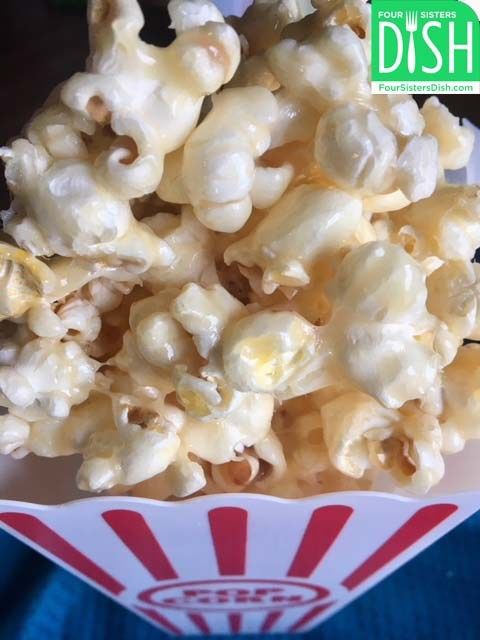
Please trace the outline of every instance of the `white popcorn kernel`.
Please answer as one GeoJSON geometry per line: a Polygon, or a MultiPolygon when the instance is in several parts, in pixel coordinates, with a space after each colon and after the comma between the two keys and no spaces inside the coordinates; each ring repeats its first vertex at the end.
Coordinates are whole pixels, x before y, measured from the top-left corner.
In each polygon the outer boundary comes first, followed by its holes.
{"type": "Polygon", "coordinates": [[[440,161],[443,169],[457,170],[467,165],[473,149],[474,143],[474,136],[473,132],[465,127],[460,125],[460,120],[449,112],[448,108],[440,103],[437,97],[432,96],[426,100],[421,110],[421,112],[425,120],[425,133],[429,134],[435,137],[438,142],[440,161]]]}
{"type": "Polygon", "coordinates": [[[224,21],[222,14],[213,3],[208,0],[170,0],[167,7],[171,22],[170,28],[174,29],[177,34],[190,29],[202,26],[209,22],[218,22],[220,23],[224,21]]]}
{"type": "Polygon", "coordinates": [[[438,354],[428,345],[418,340],[417,336],[435,328],[435,318],[429,314],[426,308],[427,292],[425,271],[400,247],[383,242],[371,242],[351,251],[343,260],[331,288],[334,310],[330,323],[325,329],[326,339],[332,341],[345,377],[388,407],[397,408],[409,400],[425,396],[434,382],[441,364],[438,354]]]}
{"type": "Polygon", "coordinates": [[[76,343],[64,343],[44,338],[38,338],[26,344],[19,352],[17,361],[10,367],[5,367],[0,370],[0,388],[10,403],[22,407],[34,407],[53,417],[66,417],[71,406],[86,400],[94,384],[96,371],[100,364],[88,357],[76,343]]]}
{"type": "Polygon", "coordinates": [[[338,307],[344,307],[353,317],[367,321],[408,324],[420,329],[431,328],[433,319],[426,310],[427,293],[426,274],[422,267],[400,247],[386,242],[369,242],[352,250],[342,261],[330,289],[331,298],[338,307]]]}
{"type": "Polygon", "coordinates": [[[440,419],[441,426],[446,436],[442,447],[446,453],[454,453],[463,449],[467,440],[480,438],[480,396],[479,392],[480,386],[480,344],[469,344],[460,347],[455,359],[443,372],[443,387],[444,409],[440,419]]]}
{"type": "Polygon", "coordinates": [[[416,340],[413,329],[397,324],[387,324],[375,322],[354,322],[350,327],[346,327],[337,345],[339,361],[343,367],[346,377],[388,408],[400,408],[406,401],[423,397],[434,383],[441,364],[439,357],[432,349],[416,340]]]}
{"type": "MultiPolygon", "coordinates": [[[[46,255],[54,253],[67,257],[84,256],[92,259],[123,260],[143,272],[154,264],[167,265],[174,261],[174,254],[165,242],[153,234],[149,228],[134,219],[127,201],[119,200],[99,183],[97,176],[90,164],[78,161],[57,161],[47,169],[35,174],[32,165],[26,170],[36,149],[25,141],[20,140],[12,143],[13,159],[8,161],[14,164],[9,171],[9,186],[16,197],[22,210],[29,211],[29,224],[49,240],[46,255]]],[[[24,227],[15,220],[5,228],[20,245],[29,246],[31,238],[24,227]]]]}
{"type": "Polygon", "coordinates": [[[165,156],[164,169],[162,178],[156,192],[160,198],[166,202],[181,204],[189,204],[189,199],[185,187],[182,174],[183,158],[183,147],[170,153],[165,156]]]}
{"type": "Polygon", "coordinates": [[[328,26],[317,35],[313,35],[302,42],[289,39],[282,40],[267,51],[266,56],[271,69],[280,82],[287,90],[317,109],[322,110],[331,105],[352,100],[362,100],[368,97],[370,93],[368,82],[368,65],[361,39],[347,26],[328,26]]]}
{"type": "Polygon", "coordinates": [[[457,260],[446,262],[429,276],[427,281],[428,291],[428,299],[427,303],[429,311],[445,323],[452,332],[460,339],[467,338],[473,335],[478,325],[477,318],[480,312],[479,303],[480,289],[477,276],[478,268],[470,262],[457,260]]]}
{"type": "Polygon", "coordinates": [[[280,198],[286,190],[293,177],[294,170],[291,165],[287,164],[281,167],[256,167],[255,173],[250,195],[253,207],[260,209],[265,209],[274,205],[280,198]]]}
{"type": "Polygon", "coordinates": [[[167,368],[177,362],[181,362],[190,350],[190,338],[179,323],[167,312],[159,312],[149,315],[139,322],[135,330],[137,348],[142,356],[151,364],[158,367],[167,368]]]}
{"type": "MultiPolygon", "coordinates": [[[[221,85],[230,80],[239,62],[240,50],[238,37],[211,5],[208,10],[212,18],[215,12],[220,22],[212,22],[183,30],[169,47],[157,48],[142,42],[138,36],[143,23],[143,18],[136,2],[118,6],[102,20],[92,22],[90,31],[92,48],[88,73],[77,73],[63,85],[60,93],[62,102],[75,112],[102,125],[109,124],[116,137],[109,148],[97,157],[96,165],[104,183],[124,199],[138,197],[155,190],[161,180],[164,155],[181,146],[194,127],[200,112],[203,97],[218,90],[221,85]]],[[[175,3],[171,11],[178,16],[188,3],[175,3]]]]}
{"type": "Polygon", "coordinates": [[[67,330],[61,320],[48,303],[45,302],[34,305],[29,311],[27,317],[27,322],[29,327],[37,336],[47,338],[56,338],[60,339],[64,337],[67,331],[67,330]]]}
{"type": "Polygon", "coordinates": [[[30,427],[27,422],[11,414],[0,415],[0,454],[9,455],[17,449],[24,446],[28,439],[30,431],[30,427]]]}
{"type": "Polygon", "coordinates": [[[302,185],[287,193],[270,211],[249,236],[229,246],[224,255],[225,263],[230,264],[235,261],[248,267],[258,266],[263,269],[263,288],[266,293],[272,293],[279,285],[290,286],[302,286],[308,284],[310,277],[309,272],[315,260],[333,254],[352,240],[362,216],[361,201],[341,191],[334,189],[323,189],[308,185],[302,185]]]}
{"type": "Polygon", "coordinates": [[[157,214],[151,218],[146,218],[142,221],[150,228],[165,242],[174,254],[174,260],[167,266],[155,265],[141,276],[144,281],[153,292],[166,287],[180,287],[190,282],[199,282],[206,283],[211,279],[209,274],[214,269],[214,255],[213,248],[214,244],[212,234],[194,215],[191,207],[183,207],[180,216],[164,213],[157,214]]]}
{"type": "Polygon", "coordinates": [[[278,117],[273,129],[271,137],[271,148],[278,147],[296,141],[308,142],[313,138],[318,120],[318,113],[312,107],[284,89],[275,92],[278,108],[278,117]]]}
{"type": "Polygon", "coordinates": [[[172,316],[193,336],[193,340],[198,351],[202,357],[207,358],[211,350],[218,342],[223,331],[228,323],[243,313],[243,305],[237,300],[225,289],[219,284],[206,289],[193,283],[185,286],[180,294],[175,298],[170,307],[172,316]]]}
{"type": "Polygon", "coordinates": [[[222,342],[222,352],[223,364],[228,381],[238,390],[266,393],[275,392],[285,386],[292,377],[302,369],[315,353],[316,341],[315,328],[297,314],[290,312],[262,311],[232,323],[227,327],[222,342]]]}
{"type": "Polygon", "coordinates": [[[409,140],[398,158],[398,172],[396,184],[411,202],[416,202],[419,200],[430,197],[433,193],[436,187],[438,171],[438,144],[436,139],[430,135],[425,135],[421,136],[414,136],[409,140]]]}
{"type": "Polygon", "coordinates": [[[264,439],[269,434],[274,405],[274,400],[269,394],[244,393],[239,395],[240,400],[229,414],[221,419],[200,422],[192,418],[187,421],[182,431],[182,441],[185,449],[202,459],[214,464],[223,464],[236,459],[239,450],[252,446],[264,439]]]}
{"type": "Polygon", "coordinates": [[[43,295],[52,291],[56,283],[55,275],[48,266],[27,252],[6,243],[0,241],[0,290],[2,294],[0,298],[0,321],[9,318],[17,318],[21,316],[40,300],[43,295]]]}
{"type": "Polygon", "coordinates": [[[346,104],[328,111],[320,118],[315,136],[315,157],[321,169],[330,179],[341,187],[360,191],[365,195],[388,191],[394,182],[397,156],[397,142],[391,131],[384,126],[374,111],[357,104],[346,104]]]}
{"type": "Polygon", "coordinates": [[[325,404],[321,408],[321,414],[324,438],[332,464],[343,473],[354,478],[360,478],[371,465],[368,447],[368,438],[374,439],[377,434],[381,434],[382,439],[392,434],[393,426],[398,419],[396,412],[383,407],[371,397],[357,391],[350,391],[325,404]]]}
{"type": "Polygon", "coordinates": [[[183,171],[183,182],[196,216],[207,227],[217,231],[235,232],[244,225],[251,213],[252,205],[250,193],[254,185],[256,159],[269,148],[272,128],[278,115],[278,108],[274,95],[259,86],[225,90],[215,98],[212,110],[187,141],[184,148],[183,171]]]}
{"type": "Polygon", "coordinates": [[[409,95],[402,94],[394,95],[384,95],[372,95],[372,105],[378,112],[380,118],[396,135],[406,137],[415,136],[419,136],[424,132],[425,122],[417,104],[413,98],[409,95]]]}
{"type": "Polygon", "coordinates": [[[478,187],[472,185],[464,186],[447,185],[438,189],[431,197],[411,205],[392,215],[392,221],[397,229],[398,237],[393,239],[401,242],[418,261],[435,255],[442,260],[471,260],[480,244],[480,200],[478,187]]]}

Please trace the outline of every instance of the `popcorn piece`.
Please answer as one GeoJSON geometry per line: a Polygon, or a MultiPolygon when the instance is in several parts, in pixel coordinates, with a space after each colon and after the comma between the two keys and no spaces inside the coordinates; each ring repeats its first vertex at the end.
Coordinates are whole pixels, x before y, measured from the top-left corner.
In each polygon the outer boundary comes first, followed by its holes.
{"type": "Polygon", "coordinates": [[[400,248],[386,243],[372,242],[353,250],[343,261],[337,273],[332,289],[335,310],[331,320],[325,331],[335,345],[334,349],[345,376],[355,384],[388,407],[395,408],[401,407],[406,401],[425,395],[434,382],[440,366],[440,359],[431,347],[417,340],[416,336],[434,328],[436,323],[426,310],[427,289],[425,283],[426,276],[421,267],[400,248]],[[357,268],[362,265],[360,273],[357,268]]]}
{"type": "Polygon", "coordinates": [[[51,157],[57,160],[69,160],[74,159],[87,160],[89,153],[87,146],[82,138],[82,134],[93,136],[95,132],[95,123],[83,116],[74,113],[61,104],[54,104],[39,111],[28,125],[26,131],[27,138],[35,145],[44,148],[51,157]]]}
{"type": "Polygon", "coordinates": [[[181,293],[176,297],[171,306],[172,315],[193,338],[194,343],[200,355],[204,358],[208,358],[210,352],[217,344],[224,329],[230,322],[243,314],[243,305],[220,285],[214,285],[207,290],[193,283],[184,287],[181,293]]]}
{"type": "Polygon", "coordinates": [[[398,158],[398,173],[396,184],[410,201],[415,202],[431,196],[435,189],[437,181],[438,167],[438,145],[436,140],[433,136],[427,135],[413,137],[409,140],[398,158]]]}
{"type": "Polygon", "coordinates": [[[197,421],[191,418],[186,421],[181,433],[182,441],[187,450],[202,459],[214,464],[223,464],[235,459],[245,448],[250,447],[261,441],[269,434],[274,405],[273,398],[267,394],[247,393],[241,395],[241,400],[232,412],[220,420],[212,420],[205,422],[197,421]]]}
{"type": "Polygon", "coordinates": [[[395,135],[404,137],[419,136],[424,132],[425,126],[425,121],[417,104],[411,96],[403,94],[391,95],[372,95],[371,102],[372,106],[376,109],[381,120],[395,135]]]}
{"type": "Polygon", "coordinates": [[[106,14],[102,15],[103,4],[97,0],[90,8],[90,35],[92,46],[88,72],[76,74],[62,86],[61,95],[62,102],[75,112],[101,124],[108,123],[118,138],[111,147],[97,158],[96,165],[104,184],[125,199],[136,197],[154,191],[161,179],[165,154],[181,146],[196,124],[204,96],[214,92],[223,84],[230,80],[239,62],[240,52],[238,36],[223,20],[212,4],[204,2],[203,9],[212,17],[216,16],[221,21],[188,28],[203,21],[191,13],[196,3],[175,3],[171,10],[181,32],[169,47],[163,49],[141,42],[139,33],[143,25],[143,17],[136,0],[117,0],[106,14]],[[189,16],[178,17],[185,10],[189,16]]]}
{"type": "Polygon", "coordinates": [[[284,89],[280,89],[275,95],[279,111],[277,120],[273,129],[271,139],[271,148],[277,147],[297,141],[308,142],[313,138],[318,119],[318,114],[312,107],[284,89]]]}
{"type": "Polygon", "coordinates": [[[316,337],[314,327],[297,314],[289,312],[262,311],[237,321],[227,327],[222,342],[222,352],[223,364],[228,381],[238,390],[268,393],[280,391],[296,373],[301,372],[306,363],[313,357],[316,345],[316,337]]]}
{"type": "Polygon", "coordinates": [[[167,7],[171,22],[170,28],[174,29],[178,34],[193,28],[200,27],[210,22],[222,23],[224,20],[222,14],[213,3],[206,0],[170,0],[167,7]]]}
{"type": "Polygon", "coordinates": [[[374,111],[357,104],[347,104],[328,111],[320,118],[316,133],[315,156],[321,170],[334,182],[342,188],[355,190],[364,195],[388,192],[400,188],[408,200],[416,201],[430,196],[436,187],[438,168],[438,153],[436,140],[431,136],[414,136],[409,139],[399,155],[397,142],[394,135],[381,121],[374,111]]]}
{"type": "Polygon", "coordinates": [[[0,415],[0,453],[6,455],[10,454],[19,448],[22,447],[29,437],[30,429],[29,423],[11,414],[0,415]]]}
{"type": "Polygon", "coordinates": [[[174,290],[167,290],[156,296],[144,299],[132,305],[130,316],[130,324],[139,354],[152,366],[164,369],[169,369],[175,364],[187,362],[193,357],[193,345],[190,337],[177,320],[169,313],[169,305],[178,292],[174,290]]]}
{"type": "Polygon", "coordinates": [[[68,416],[71,407],[86,400],[95,383],[95,373],[100,364],[86,356],[78,344],[72,342],[64,343],[49,339],[39,339],[27,343],[20,351],[14,365],[0,368],[0,401],[6,406],[12,408],[28,409],[39,417],[48,416],[55,418],[63,418],[68,416]]]}
{"type": "Polygon", "coordinates": [[[461,186],[445,185],[440,188],[429,198],[405,208],[391,216],[398,235],[394,240],[403,244],[412,256],[419,260],[434,256],[444,260],[472,260],[476,249],[480,244],[480,198],[477,186],[461,186]]]}
{"type": "Polygon", "coordinates": [[[447,453],[455,453],[463,449],[467,440],[480,438],[480,396],[479,392],[480,384],[480,344],[468,344],[459,348],[456,358],[444,371],[443,381],[444,385],[443,397],[444,401],[444,409],[440,419],[443,435],[443,450],[447,453]]]}
{"type": "Polygon", "coordinates": [[[460,260],[453,260],[445,263],[428,277],[427,283],[428,289],[428,299],[427,303],[429,311],[442,320],[455,335],[461,340],[465,338],[478,339],[480,322],[480,287],[479,283],[480,273],[480,265],[460,260]]]}
{"type": "Polygon", "coordinates": [[[36,255],[84,256],[91,259],[122,260],[140,272],[155,264],[166,266],[174,261],[174,253],[164,241],[154,235],[149,228],[134,219],[127,201],[118,200],[99,183],[92,168],[87,162],[75,161],[59,161],[52,163],[45,153],[25,140],[18,140],[13,143],[11,151],[3,155],[6,162],[6,174],[8,186],[15,196],[15,206],[19,213],[27,213],[29,218],[13,218],[4,228],[23,247],[36,255]]]}
{"type": "Polygon", "coordinates": [[[433,96],[426,100],[421,110],[421,112],[425,120],[425,132],[435,137],[438,142],[440,159],[441,163],[443,169],[457,170],[467,165],[473,149],[474,143],[474,136],[473,132],[465,127],[460,125],[460,120],[449,112],[448,108],[440,103],[437,97],[433,96]]]}
{"type": "Polygon", "coordinates": [[[335,253],[342,247],[354,241],[355,232],[361,221],[362,211],[361,201],[337,189],[323,189],[308,185],[302,185],[292,190],[277,203],[249,236],[233,244],[226,250],[224,258],[227,265],[235,261],[248,267],[259,266],[264,270],[262,285],[265,293],[272,293],[279,285],[288,286],[305,286],[310,280],[310,270],[315,260],[335,253]]]}
{"type": "Polygon", "coordinates": [[[165,158],[163,175],[156,192],[160,198],[166,202],[181,204],[189,204],[189,199],[184,184],[182,172],[184,148],[182,147],[166,155],[165,158]]]}
{"type": "Polygon", "coordinates": [[[341,188],[357,190],[365,195],[388,191],[392,186],[395,176],[397,156],[397,142],[392,132],[384,126],[374,111],[357,104],[347,104],[328,111],[320,118],[315,137],[315,157],[322,171],[341,188]]]}
{"type": "Polygon", "coordinates": [[[153,417],[152,424],[136,424],[132,415],[127,411],[119,425],[118,431],[106,431],[93,433],[83,453],[84,459],[77,476],[77,483],[80,489],[96,492],[107,490],[118,484],[133,485],[164,471],[175,459],[180,443],[178,435],[168,425],[159,425],[153,417]]]}
{"type": "Polygon", "coordinates": [[[333,464],[344,473],[353,477],[361,477],[365,472],[373,464],[390,472],[400,484],[405,485],[417,493],[425,493],[443,477],[444,465],[441,453],[442,434],[437,420],[433,417],[416,410],[410,410],[403,414],[383,408],[372,398],[353,390],[324,405],[321,410],[326,444],[333,464]]]}
{"type": "MultiPolygon", "coordinates": [[[[207,227],[217,231],[234,232],[241,229],[251,214],[252,204],[250,193],[254,185],[256,170],[255,160],[270,147],[272,130],[278,117],[278,108],[274,95],[259,86],[225,90],[215,98],[213,109],[190,137],[184,147],[183,178],[186,191],[193,205],[195,215],[207,227]]],[[[288,184],[290,175],[285,169],[271,169],[268,176],[263,175],[263,180],[268,182],[268,178],[276,184],[275,194],[280,197],[288,184]]]]}
{"type": "Polygon", "coordinates": [[[168,245],[175,257],[172,263],[167,266],[155,265],[142,275],[143,282],[154,292],[165,287],[180,287],[190,282],[201,282],[206,284],[217,279],[213,276],[214,272],[213,239],[212,233],[201,224],[193,214],[191,207],[183,207],[181,216],[165,213],[160,213],[150,218],[144,218],[143,223],[147,226],[168,245]]]}
{"type": "Polygon", "coordinates": [[[0,290],[2,294],[0,298],[0,321],[9,318],[18,318],[41,299],[41,295],[53,290],[56,280],[55,275],[48,266],[25,251],[0,241],[0,290]]]}
{"type": "Polygon", "coordinates": [[[290,39],[283,40],[269,49],[266,53],[267,60],[273,72],[283,86],[301,100],[307,102],[317,109],[322,110],[332,105],[357,100],[364,100],[370,93],[368,82],[368,65],[361,39],[347,26],[328,26],[317,35],[313,35],[300,43],[290,39]],[[330,81],[335,77],[335,82],[330,81]]]}

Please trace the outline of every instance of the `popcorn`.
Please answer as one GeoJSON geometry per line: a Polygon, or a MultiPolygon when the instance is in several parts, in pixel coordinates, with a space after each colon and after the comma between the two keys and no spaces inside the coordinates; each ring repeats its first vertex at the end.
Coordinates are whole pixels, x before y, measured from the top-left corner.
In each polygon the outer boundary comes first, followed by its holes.
{"type": "Polygon", "coordinates": [[[20,413],[24,410],[35,415],[62,418],[67,417],[72,406],[86,400],[94,385],[96,371],[100,364],[85,355],[79,345],[73,342],[64,343],[44,338],[37,338],[26,344],[20,351],[14,365],[0,367],[0,400],[7,407],[20,409],[20,413]]]}
{"type": "Polygon", "coordinates": [[[474,186],[463,186],[445,185],[440,188],[429,198],[413,204],[397,213],[392,214],[392,221],[395,227],[397,236],[395,240],[405,246],[413,257],[420,261],[435,255],[442,260],[471,260],[474,256],[476,248],[480,245],[480,203],[478,188],[474,186]]]}
{"type": "Polygon", "coordinates": [[[321,406],[321,411],[325,440],[333,464],[345,474],[357,478],[362,476],[373,464],[390,472],[401,485],[408,485],[417,493],[425,493],[442,478],[444,471],[443,459],[440,453],[442,437],[440,428],[436,419],[417,410],[408,410],[406,415],[384,408],[371,398],[353,390],[321,406]]]}
{"type": "Polygon", "coordinates": [[[212,110],[189,138],[184,148],[183,177],[186,192],[192,203],[195,215],[205,226],[216,231],[235,232],[242,228],[251,213],[252,205],[251,193],[258,170],[262,173],[262,182],[268,186],[271,194],[267,204],[278,199],[286,188],[292,176],[291,170],[287,168],[270,169],[267,174],[263,168],[257,169],[254,161],[269,148],[271,141],[271,132],[278,117],[278,107],[274,97],[268,90],[258,87],[245,87],[240,89],[227,89],[215,98],[212,110]]]}
{"type": "Polygon", "coordinates": [[[356,100],[361,101],[368,98],[370,91],[368,83],[368,65],[361,39],[347,26],[328,26],[318,34],[313,35],[301,42],[290,39],[284,39],[266,51],[267,60],[274,74],[285,88],[320,111],[332,105],[356,100]],[[331,77],[335,77],[335,82],[331,82],[331,77]]]}
{"type": "Polygon", "coordinates": [[[377,193],[383,193],[400,189],[409,201],[415,201],[428,197],[433,193],[437,181],[438,149],[436,139],[427,135],[410,137],[400,154],[398,144],[393,132],[383,124],[374,110],[366,108],[358,104],[349,104],[328,110],[319,120],[316,135],[315,156],[320,168],[331,181],[343,188],[353,190],[367,196],[377,193]]]}
{"type": "Polygon", "coordinates": [[[356,190],[366,194],[370,194],[387,191],[394,184],[397,156],[397,142],[392,132],[384,126],[374,111],[357,104],[347,104],[328,111],[320,118],[315,136],[315,157],[322,171],[341,188],[356,190]]]}
{"type": "Polygon", "coordinates": [[[28,213],[28,217],[16,216],[4,226],[20,246],[39,256],[49,256],[56,254],[69,257],[82,256],[92,259],[119,260],[128,264],[135,270],[144,271],[154,265],[169,266],[174,260],[174,253],[164,241],[153,234],[149,228],[134,219],[127,200],[120,200],[101,186],[92,167],[86,162],[60,160],[52,163],[46,153],[25,140],[18,140],[13,143],[11,152],[5,153],[7,184],[16,197],[15,207],[21,215],[28,213]]]}
{"type": "Polygon", "coordinates": [[[314,354],[316,343],[315,328],[295,313],[263,311],[241,319],[227,327],[222,343],[222,358],[227,378],[236,389],[243,391],[251,391],[263,393],[270,393],[280,391],[297,372],[301,372],[306,363],[314,354]]]}
{"type": "Polygon", "coordinates": [[[480,242],[480,188],[445,184],[444,171],[464,167],[473,149],[473,134],[434,97],[420,109],[409,95],[372,95],[370,88],[370,6],[362,0],[314,0],[312,14],[295,0],[256,0],[243,17],[225,20],[211,0],[171,0],[168,9],[176,38],[164,49],[140,41],[143,18],[136,0],[90,0],[89,9],[91,52],[86,72],[76,74],[57,89],[25,128],[25,136],[0,149],[13,202],[0,216],[3,224],[0,240],[0,453],[20,458],[30,453],[45,457],[76,455],[82,460],[76,479],[80,489],[161,499],[222,492],[253,491],[296,499],[328,491],[371,489],[376,478],[388,473],[392,484],[421,495],[436,485],[444,474],[444,455],[461,450],[469,439],[478,438],[480,347],[463,341],[480,339],[479,266],[471,261],[480,242]]]}
{"type": "Polygon", "coordinates": [[[174,22],[179,28],[179,35],[169,47],[163,49],[141,42],[139,33],[143,25],[143,17],[135,0],[119,2],[103,17],[97,8],[103,5],[93,2],[90,11],[90,35],[92,46],[88,72],[75,74],[61,89],[61,101],[74,112],[100,124],[108,123],[117,137],[113,144],[96,159],[96,167],[103,183],[126,200],[154,191],[161,179],[165,154],[181,146],[196,124],[204,96],[214,92],[231,78],[239,62],[240,52],[238,37],[230,26],[225,24],[212,3],[203,2],[204,11],[220,21],[201,24],[203,20],[193,16],[192,11],[195,3],[175,3],[171,9],[174,22]],[[182,11],[191,15],[181,18],[182,11]]]}
{"type": "Polygon", "coordinates": [[[164,471],[174,460],[180,444],[179,437],[167,422],[163,424],[154,412],[137,416],[129,407],[129,403],[125,401],[118,416],[117,430],[96,432],[92,434],[83,453],[84,461],[79,470],[77,480],[79,488],[96,492],[108,489],[118,484],[133,485],[164,471]]]}
{"type": "Polygon", "coordinates": [[[226,251],[224,257],[226,264],[236,261],[248,267],[258,266],[263,269],[262,287],[266,293],[272,293],[279,285],[288,286],[305,286],[310,280],[310,270],[315,260],[333,254],[343,247],[354,241],[355,232],[361,221],[362,209],[360,200],[336,189],[323,189],[308,185],[301,185],[288,193],[277,203],[255,229],[252,234],[233,244],[226,251]]]}
{"type": "Polygon", "coordinates": [[[427,344],[422,344],[417,336],[435,328],[435,320],[426,310],[427,291],[425,272],[402,248],[385,243],[371,242],[351,251],[342,262],[331,288],[334,309],[331,320],[325,329],[335,344],[338,362],[347,378],[387,407],[398,408],[408,401],[425,395],[434,382],[440,366],[439,355],[427,344]]]}
{"type": "Polygon", "coordinates": [[[479,422],[478,418],[480,409],[478,392],[480,381],[480,346],[476,344],[468,344],[459,348],[456,358],[444,371],[444,391],[443,395],[444,407],[440,420],[443,436],[443,451],[447,453],[455,453],[463,449],[467,440],[480,438],[479,422]]]}
{"type": "Polygon", "coordinates": [[[5,243],[0,242],[0,288],[2,295],[0,299],[0,321],[9,318],[17,318],[21,316],[33,306],[41,300],[42,294],[49,292],[54,288],[56,281],[55,274],[43,263],[28,253],[5,243]]]}
{"type": "Polygon", "coordinates": [[[448,108],[440,103],[437,97],[432,96],[426,100],[421,110],[422,115],[425,120],[425,132],[433,136],[437,139],[441,164],[443,169],[449,169],[454,170],[462,168],[467,164],[472,152],[474,143],[474,135],[472,131],[460,125],[460,120],[449,112],[448,108]]]}

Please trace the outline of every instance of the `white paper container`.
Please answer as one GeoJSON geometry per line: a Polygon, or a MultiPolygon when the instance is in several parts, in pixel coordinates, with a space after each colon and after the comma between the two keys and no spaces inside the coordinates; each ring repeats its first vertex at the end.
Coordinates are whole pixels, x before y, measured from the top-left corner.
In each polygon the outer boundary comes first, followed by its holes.
{"type": "Polygon", "coordinates": [[[300,500],[287,500],[248,494],[207,496],[178,503],[123,497],[98,497],[81,499],[72,485],[76,460],[3,459],[0,468],[0,527],[164,631],[177,635],[199,634],[308,631],[353,600],[480,508],[480,480],[478,469],[480,443],[472,443],[464,452],[447,460],[447,478],[427,500],[382,492],[342,492],[300,500]],[[51,503],[69,500],[57,507],[51,503]]]}

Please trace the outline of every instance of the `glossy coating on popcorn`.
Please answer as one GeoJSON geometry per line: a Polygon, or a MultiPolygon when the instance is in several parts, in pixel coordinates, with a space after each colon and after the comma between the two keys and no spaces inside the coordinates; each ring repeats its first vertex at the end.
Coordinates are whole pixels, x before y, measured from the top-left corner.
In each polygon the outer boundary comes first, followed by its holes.
{"type": "Polygon", "coordinates": [[[171,0],[168,9],[176,38],[164,49],[140,41],[143,18],[136,0],[90,0],[89,9],[91,52],[86,71],[78,73],[56,90],[25,129],[25,136],[0,149],[13,202],[1,215],[0,258],[0,422],[0,452],[11,457],[80,455],[77,484],[84,491],[126,493],[160,499],[224,492],[255,491],[294,499],[327,491],[367,489],[384,474],[402,489],[423,494],[439,482],[445,472],[444,455],[461,450],[470,439],[480,437],[479,348],[463,342],[480,337],[478,267],[471,261],[480,242],[480,193],[478,185],[447,185],[444,170],[465,167],[473,148],[473,134],[433,96],[420,110],[411,96],[372,95],[369,86],[370,8],[363,0],[316,0],[307,16],[297,0],[256,0],[243,17],[225,19],[210,0],[171,0]]]}

